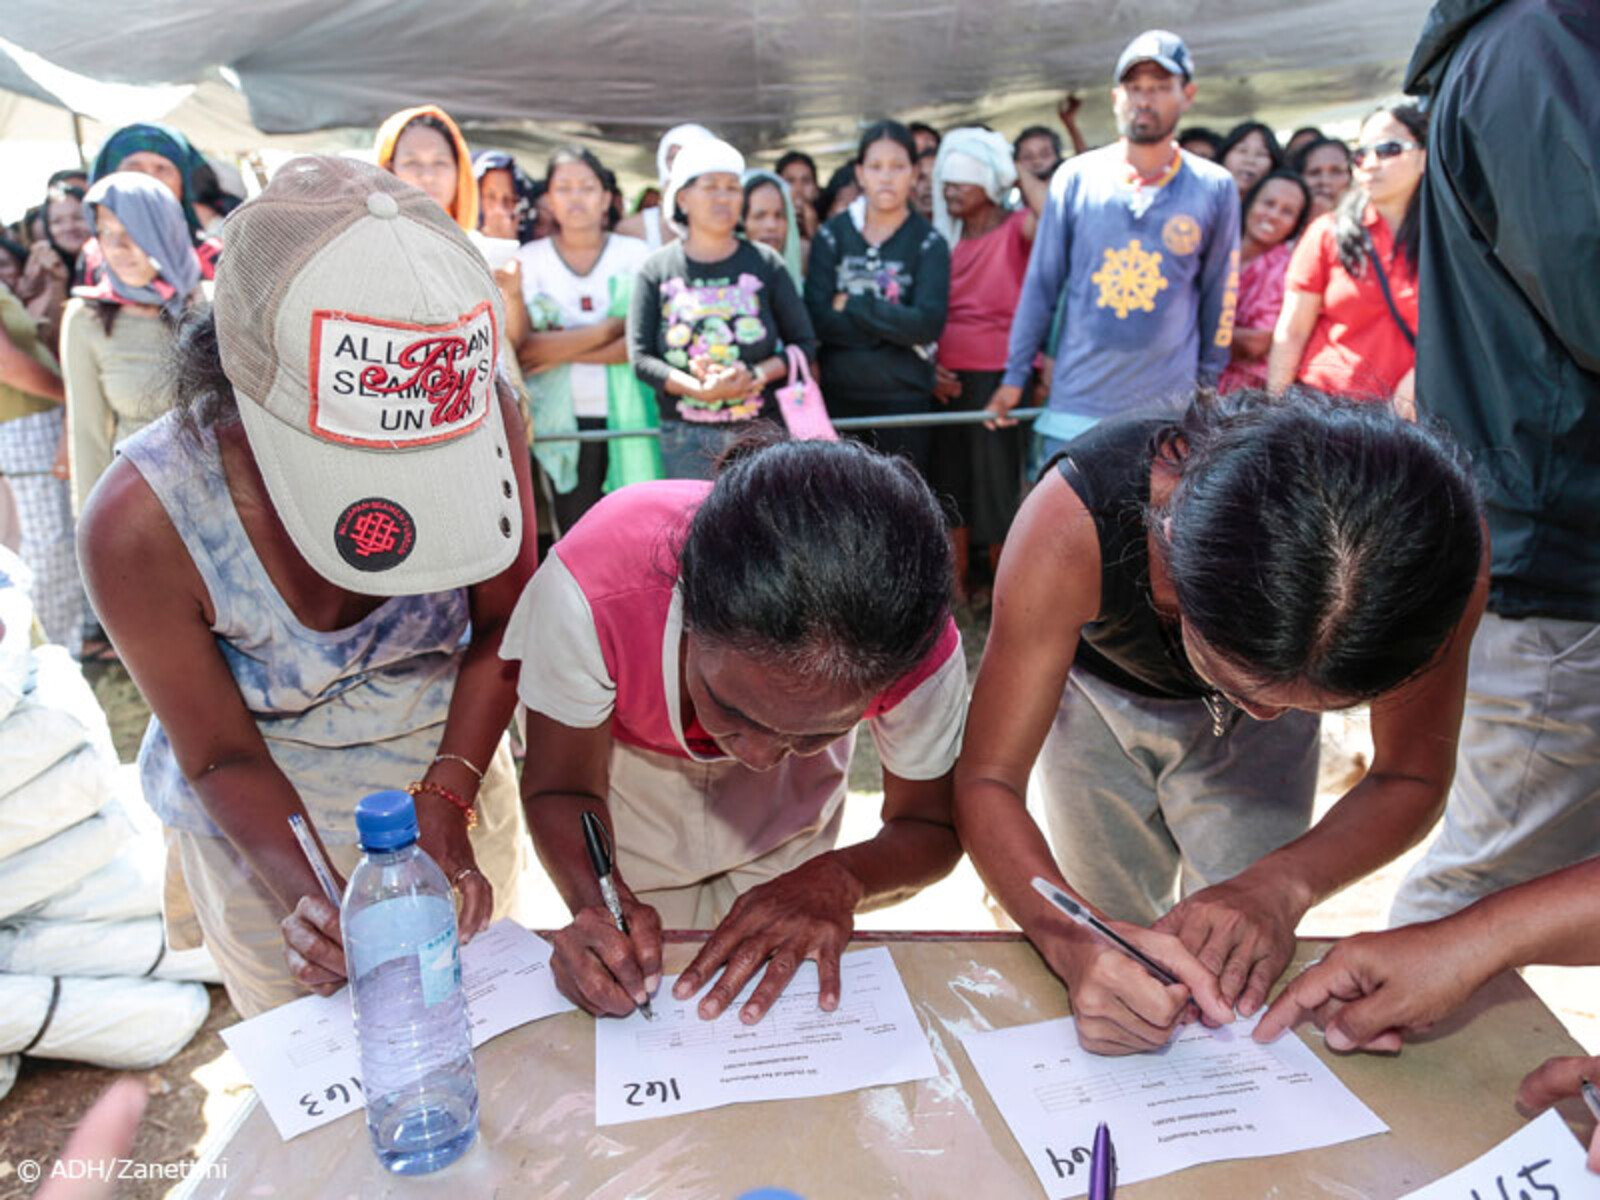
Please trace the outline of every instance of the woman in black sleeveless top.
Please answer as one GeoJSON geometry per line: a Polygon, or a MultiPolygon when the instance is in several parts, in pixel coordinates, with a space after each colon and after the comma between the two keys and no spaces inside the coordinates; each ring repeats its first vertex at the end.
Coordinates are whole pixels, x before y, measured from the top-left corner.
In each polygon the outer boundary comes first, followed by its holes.
{"type": "Polygon", "coordinates": [[[1487,537],[1467,471],[1440,437],[1387,411],[1301,391],[1276,400],[1251,391],[1196,400],[1182,416],[1113,418],[1071,442],[1023,505],[999,568],[990,634],[974,691],[957,778],[957,826],[981,876],[1070,989],[1085,1047],[1120,1054],[1164,1045],[1192,996],[1211,1022],[1254,1013],[1293,954],[1295,928],[1306,909],[1414,845],[1435,822],[1448,791],[1464,697],[1467,650],[1487,595],[1487,537]],[[1317,766],[1317,714],[1371,701],[1375,757],[1369,773],[1314,827],[1309,827],[1317,766]],[[1029,887],[1034,875],[1060,880],[1183,981],[1165,988],[1133,961],[1065,920],[1029,887]],[[1030,773],[1050,821],[1051,847],[1025,810],[1030,773]]]}

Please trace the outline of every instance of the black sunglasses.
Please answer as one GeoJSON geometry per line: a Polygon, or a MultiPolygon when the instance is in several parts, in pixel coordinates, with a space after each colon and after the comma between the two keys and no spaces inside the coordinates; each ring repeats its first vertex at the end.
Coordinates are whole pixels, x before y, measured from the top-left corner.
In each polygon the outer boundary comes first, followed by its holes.
{"type": "Polygon", "coordinates": [[[1420,144],[1414,141],[1387,140],[1356,147],[1352,153],[1353,161],[1359,163],[1366,157],[1369,152],[1375,154],[1380,161],[1393,158],[1408,150],[1422,149],[1420,144]]]}

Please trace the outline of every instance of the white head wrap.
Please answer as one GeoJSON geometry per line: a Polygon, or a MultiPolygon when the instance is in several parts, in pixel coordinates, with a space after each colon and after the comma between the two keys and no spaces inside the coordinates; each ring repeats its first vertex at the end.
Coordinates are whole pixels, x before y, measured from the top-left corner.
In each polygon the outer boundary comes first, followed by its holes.
{"type": "Polygon", "coordinates": [[[742,179],[745,169],[745,161],[741,153],[731,145],[712,136],[680,144],[663,196],[662,213],[664,219],[670,221],[683,237],[687,231],[674,219],[677,193],[685,186],[701,175],[717,173],[730,173],[742,179]]]}
{"type": "Polygon", "coordinates": [[[947,132],[941,141],[934,167],[933,194],[934,225],[953,246],[960,238],[961,223],[950,216],[944,202],[943,187],[946,182],[970,184],[982,187],[992,202],[1000,203],[1017,179],[1011,144],[1000,133],[974,127],[963,127],[947,132]]]}
{"type": "Polygon", "coordinates": [[[683,147],[696,140],[712,139],[716,136],[701,124],[685,123],[674,127],[666,132],[659,141],[656,157],[658,172],[658,179],[664,187],[669,179],[668,153],[672,147],[683,147]]]}

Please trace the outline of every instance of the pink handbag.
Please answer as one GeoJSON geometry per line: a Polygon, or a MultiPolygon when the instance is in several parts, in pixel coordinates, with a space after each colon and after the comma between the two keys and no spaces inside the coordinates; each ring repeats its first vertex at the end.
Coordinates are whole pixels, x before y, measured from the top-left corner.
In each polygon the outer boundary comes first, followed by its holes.
{"type": "Polygon", "coordinates": [[[798,347],[790,345],[786,350],[789,366],[789,382],[775,392],[781,413],[791,435],[797,439],[839,441],[839,435],[830,420],[820,388],[811,374],[806,356],[798,347]]]}

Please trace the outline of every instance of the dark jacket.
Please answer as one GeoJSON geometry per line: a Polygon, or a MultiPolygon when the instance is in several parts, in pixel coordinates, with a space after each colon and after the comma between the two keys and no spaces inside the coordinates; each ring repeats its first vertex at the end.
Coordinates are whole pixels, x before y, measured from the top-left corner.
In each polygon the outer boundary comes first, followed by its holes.
{"type": "Polygon", "coordinates": [[[821,385],[828,400],[872,409],[884,401],[900,400],[916,410],[931,407],[935,376],[932,350],[945,325],[951,261],[948,245],[928,221],[914,212],[880,247],[869,247],[848,213],[841,213],[820,228],[810,250],[804,296],[819,341],[821,385]],[[833,308],[834,296],[841,291],[849,295],[842,311],[833,308]]]}
{"type": "Polygon", "coordinates": [[[1407,90],[1432,96],[1426,183],[1421,194],[1420,312],[1416,375],[1419,409],[1444,421],[1474,461],[1488,513],[1492,542],[1491,610],[1507,617],[1545,616],[1600,622],[1600,291],[1595,276],[1600,257],[1600,32],[1592,0],[1440,0],[1430,15],[1407,73],[1407,90]]]}

